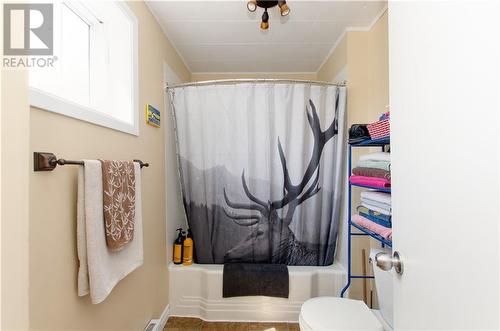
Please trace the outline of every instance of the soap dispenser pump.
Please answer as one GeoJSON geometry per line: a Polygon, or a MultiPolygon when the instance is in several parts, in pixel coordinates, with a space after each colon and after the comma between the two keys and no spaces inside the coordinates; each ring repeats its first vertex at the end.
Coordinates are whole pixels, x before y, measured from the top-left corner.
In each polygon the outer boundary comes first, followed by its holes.
{"type": "Polygon", "coordinates": [[[173,253],[173,263],[177,265],[179,265],[183,263],[183,241],[184,241],[182,228],[179,228],[175,231],[179,231],[178,236],[174,242],[173,253]]]}

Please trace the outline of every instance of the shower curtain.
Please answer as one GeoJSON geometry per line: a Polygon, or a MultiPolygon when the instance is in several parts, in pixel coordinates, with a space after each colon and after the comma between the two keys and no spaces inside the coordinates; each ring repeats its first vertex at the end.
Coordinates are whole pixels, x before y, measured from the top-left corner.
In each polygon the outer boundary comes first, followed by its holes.
{"type": "Polygon", "coordinates": [[[209,85],[194,85],[169,89],[175,122],[180,180],[186,216],[194,238],[196,263],[252,262],[257,263],[281,263],[289,265],[328,265],[333,263],[338,232],[342,189],[342,159],[344,155],[344,118],[346,99],[345,87],[308,83],[259,82],[252,83],[228,82],[209,85]]]}

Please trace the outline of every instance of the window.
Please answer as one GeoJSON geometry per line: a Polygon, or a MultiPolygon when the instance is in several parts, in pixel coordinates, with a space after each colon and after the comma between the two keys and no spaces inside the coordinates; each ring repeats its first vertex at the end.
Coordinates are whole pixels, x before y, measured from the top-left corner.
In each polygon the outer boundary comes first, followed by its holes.
{"type": "Polygon", "coordinates": [[[129,133],[138,135],[137,50],[137,21],[126,4],[106,1],[92,2],[68,2],[54,3],[54,54],[57,58],[53,67],[37,68],[30,70],[30,101],[33,106],[129,133]]]}

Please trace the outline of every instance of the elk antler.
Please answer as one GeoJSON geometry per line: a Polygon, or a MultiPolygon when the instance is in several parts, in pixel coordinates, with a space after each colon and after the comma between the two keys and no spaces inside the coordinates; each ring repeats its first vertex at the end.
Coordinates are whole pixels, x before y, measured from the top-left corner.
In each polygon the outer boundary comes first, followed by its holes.
{"type": "MultiPolygon", "coordinates": [[[[262,215],[240,215],[234,214],[226,210],[226,208],[222,208],[226,216],[231,219],[237,224],[243,226],[251,226],[257,224],[262,217],[262,215]],[[241,221],[245,221],[246,222],[241,222],[241,221]]],[[[252,210],[253,209],[251,205],[237,204],[233,203],[228,199],[224,188],[224,194],[225,200],[228,206],[232,208],[239,209],[248,209],[252,210]]]]}
{"type": "MultiPolygon", "coordinates": [[[[336,120],[333,121],[327,130],[321,131],[320,121],[314,104],[310,99],[311,113],[307,109],[307,118],[313,134],[314,142],[312,155],[301,182],[297,185],[293,185],[291,181],[283,150],[279,138],[278,141],[278,146],[280,159],[283,171],[284,181],[284,190],[285,194],[282,199],[273,201],[271,204],[272,208],[277,209],[283,208],[291,202],[297,199],[311,179],[314,173],[319,166],[322,151],[325,145],[333,136],[337,134],[336,120]]],[[[317,184],[319,176],[319,170],[314,182],[311,186],[299,200],[299,204],[303,202],[315,194],[319,192],[320,188],[317,184]],[[316,189],[311,189],[316,186],[316,189]]]]}
{"type": "Polygon", "coordinates": [[[259,208],[262,213],[265,213],[268,209],[268,204],[267,204],[253,195],[249,190],[246,182],[244,170],[243,169],[242,178],[242,183],[245,193],[249,199],[259,205],[254,205],[254,207],[259,208]]]}
{"type": "Polygon", "coordinates": [[[261,216],[257,215],[237,215],[230,213],[224,208],[223,209],[223,210],[226,216],[231,219],[237,224],[241,226],[252,226],[260,222],[261,216]]]}
{"type": "MultiPolygon", "coordinates": [[[[260,219],[270,217],[271,211],[283,208],[289,204],[286,219],[290,222],[296,207],[320,191],[319,180],[319,164],[324,146],[332,137],[338,133],[337,122],[337,110],[334,119],[327,130],[322,131],[319,118],[314,104],[310,99],[311,113],[307,108],[307,118],[313,134],[314,142],[312,155],[301,182],[297,185],[293,185],[290,176],[280,139],[278,137],[278,147],[280,160],[283,172],[283,198],[267,203],[254,196],[250,191],[246,182],[244,170],[241,177],[243,188],[246,195],[253,203],[235,203],[230,201],[224,188],[224,197],[227,205],[231,208],[252,211],[258,211],[261,215],[240,215],[229,213],[224,207],[224,213],[238,224],[244,226],[250,226],[258,223],[260,219]],[[308,189],[302,193],[315,173],[316,175],[308,189]],[[243,220],[247,222],[238,222],[243,220]]],[[[336,98],[336,105],[338,105],[338,92],[336,98]]]]}
{"type": "Polygon", "coordinates": [[[253,195],[249,190],[246,181],[245,176],[243,170],[242,177],[242,183],[245,193],[250,200],[255,203],[235,203],[229,200],[225,187],[224,190],[224,198],[227,205],[231,208],[235,209],[252,210],[260,212],[260,215],[246,215],[234,214],[228,211],[224,208],[223,210],[227,217],[233,219],[233,221],[239,225],[244,226],[251,226],[257,224],[263,216],[267,216],[269,212],[267,208],[267,204],[262,201],[253,195]],[[246,222],[238,222],[241,221],[246,220],[246,222]]]}
{"type": "Polygon", "coordinates": [[[318,168],[315,178],[310,186],[305,193],[302,194],[299,198],[292,201],[289,204],[287,212],[284,218],[283,217],[284,222],[289,224],[292,220],[293,215],[296,207],[304,202],[311,197],[318,193],[321,189],[321,188],[318,183],[319,179],[319,172],[320,174],[319,167],[318,168]]]}
{"type": "Polygon", "coordinates": [[[298,204],[302,203],[319,192],[321,188],[319,185],[319,178],[320,168],[318,165],[318,167],[315,178],[312,183],[310,187],[308,189],[298,200],[298,204]]]}

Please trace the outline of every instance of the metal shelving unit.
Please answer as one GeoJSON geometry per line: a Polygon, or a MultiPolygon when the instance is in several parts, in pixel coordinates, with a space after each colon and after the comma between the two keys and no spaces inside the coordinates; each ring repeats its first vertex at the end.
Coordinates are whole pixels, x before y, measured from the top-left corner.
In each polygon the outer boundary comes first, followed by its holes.
{"type": "MultiPolygon", "coordinates": [[[[365,188],[382,192],[391,193],[391,188],[382,188],[356,184],[351,184],[349,181],[348,190],[348,276],[347,274],[348,280],[346,285],[342,290],[340,296],[343,297],[347,289],[350,287],[352,279],[373,279],[373,276],[352,275],[351,270],[351,241],[353,236],[368,236],[380,242],[383,247],[392,247],[392,242],[371,231],[351,222],[352,210],[351,212],[352,204],[352,187],[356,187],[365,188]],[[354,227],[358,231],[352,232],[354,227]]],[[[352,148],[365,147],[381,147],[383,151],[385,146],[390,145],[390,137],[380,138],[381,139],[366,140],[362,142],[354,144],[349,144],[348,164],[349,174],[350,175],[352,168],[352,148]]]]}

